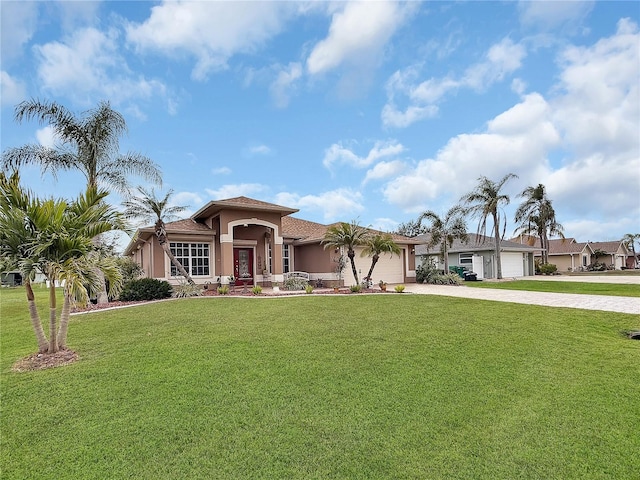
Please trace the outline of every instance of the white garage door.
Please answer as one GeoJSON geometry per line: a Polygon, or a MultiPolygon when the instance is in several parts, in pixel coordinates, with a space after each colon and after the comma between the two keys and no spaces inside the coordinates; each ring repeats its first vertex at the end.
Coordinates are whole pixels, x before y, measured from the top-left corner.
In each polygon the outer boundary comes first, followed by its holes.
{"type": "Polygon", "coordinates": [[[523,254],[520,252],[503,252],[501,256],[502,264],[502,273],[503,277],[524,277],[523,268],[523,254]]]}
{"type": "MultiPolygon", "coordinates": [[[[390,256],[389,253],[381,255],[374,269],[372,276],[372,280],[374,285],[383,280],[388,283],[404,283],[403,262],[404,254],[402,251],[400,256],[396,255],[390,256]]],[[[358,272],[358,276],[360,280],[367,275],[371,264],[371,257],[360,257],[362,249],[356,249],[355,261],[358,272]]],[[[355,280],[353,275],[350,261],[347,258],[347,264],[343,276],[345,285],[349,286],[355,284],[355,280]]]]}

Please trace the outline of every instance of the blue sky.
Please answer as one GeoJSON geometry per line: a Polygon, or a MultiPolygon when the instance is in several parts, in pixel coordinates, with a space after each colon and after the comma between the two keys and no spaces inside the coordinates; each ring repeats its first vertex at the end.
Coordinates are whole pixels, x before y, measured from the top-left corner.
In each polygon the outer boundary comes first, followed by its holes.
{"type": "MultiPolygon", "coordinates": [[[[496,181],[509,172],[519,175],[504,188],[513,200],[505,212],[510,220],[507,233],[513,233],[513,212],[521,200],[517,196],[526,186],[544,183],[567,235],[582,241],[615,240],[627,233],[640,233],[640,7],[634,2],[226,2],[20,2],[2,1],[1,114],[1,149],[33,142],[54,143],[49,129],[34,122],[18,125],[12,120],[15,104],[32,97],[57,101],[79,113],[106,99],[125,116],[130,130],[121,143],[121,151],[134,150],[149,156],[163,169],[164,190],[173,189],[176,204],[188,206],[192,213],[210,200],[243,195],[300,209],[296,216],[321,223],[357,219],[362,225],[389,230],[429,209],[443,214],[484,175],[496,181]]],[[[74,196],[83,188],[82,176],[63,173],[56,182],[33,168],[22,171],[23,182],[41,195],[74,196]]]]}

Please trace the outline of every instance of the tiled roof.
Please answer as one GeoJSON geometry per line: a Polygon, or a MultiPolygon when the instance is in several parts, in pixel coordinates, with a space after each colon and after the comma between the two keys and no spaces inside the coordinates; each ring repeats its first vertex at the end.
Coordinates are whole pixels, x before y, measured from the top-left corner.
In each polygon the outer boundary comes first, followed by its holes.
{"type": "Polygon", "coordinates": [[[320,241],[323,237],[328,227],[329,226],[289,216],[284,217],[282,217],[282,228],[284,237],[292,238],[303,241],[320,241]]]}
{"type": "Polygon", "coordinates": [[[299,210],[275,204],[257,200],[243,196],[233,198],[211,201],[197,211],[192,217],[195,219],[209,217],[226,208],[232,208],[246,210],[252,210],[278,212],[282,215],[288,215],[296,212],[299,210]]]}
{"type": "Polygon", "coordinates": [[[600,250],[610,254],[613,254],[617,252],[621,245],[622,241],[610,241],[608,242],[588,242],[593,250],[600,250]]]}
{"type": "MultiPolygon", "coordinates": [[[[460,239],[455,239],[452,246],[447,250],[451,253],[491,250],[495,250],[495,241],[493,237],[475,234],[468,234],[468,241],[463,243],[460,239]]],[[[539,248],[506,240],[502,240],[500,244],[503,251],[523,251],[530,252],[539,250],[539,248]]],[[[421,244],[416,247],[416,255],[423,255],[429,253],[435,253],[439,252],[439,246],[432,247],[431,249],[427,249],[427,245],[430,240],[430,234],[425,234],[414,237],[420,240],[421,244]]]]}

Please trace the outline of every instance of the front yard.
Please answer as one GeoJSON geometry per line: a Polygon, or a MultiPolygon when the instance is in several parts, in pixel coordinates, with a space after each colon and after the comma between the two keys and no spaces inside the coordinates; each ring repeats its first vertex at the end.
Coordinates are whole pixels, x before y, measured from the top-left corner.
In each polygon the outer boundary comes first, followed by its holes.
{"type": "MultiPolygon", "coordinates": [[[[622,332],[637,328],[639,316],[416,295],[372,295],[298,296],[294,298],[201,298],[166,302],[72,317],[68,341],[81,360],[68,366],[27,373],[11,372],[12,364],[35,349],[22,289],[0,290],[1,320],[0,356],[2,402],[0,464],[3,479],[46,478],[92,479],[339,478],[488,478],[632,478],[637,475],[640,422],[640,342],[627,339],[622,332]]],[[[46,291],[37,290],[42,316],[46,318],[46,291]]]]}

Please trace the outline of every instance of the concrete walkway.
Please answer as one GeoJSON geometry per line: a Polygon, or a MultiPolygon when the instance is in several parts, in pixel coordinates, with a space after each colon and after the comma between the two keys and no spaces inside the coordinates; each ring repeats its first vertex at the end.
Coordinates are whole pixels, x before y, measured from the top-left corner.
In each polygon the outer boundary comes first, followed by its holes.
{"type": "Polygon", "coordinates": [[[574,294],[537,292],[468,287],[464,286],[445,286],[418,284],[407,284],[405,291],[417,294],[437,295],[516,303],[556,307],[561,307],[604,311],[635,314],[640,314],[640,297],[628,297],[574,294]]]}

